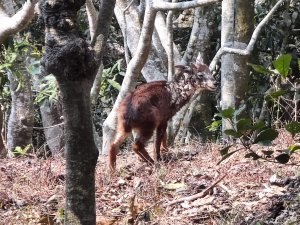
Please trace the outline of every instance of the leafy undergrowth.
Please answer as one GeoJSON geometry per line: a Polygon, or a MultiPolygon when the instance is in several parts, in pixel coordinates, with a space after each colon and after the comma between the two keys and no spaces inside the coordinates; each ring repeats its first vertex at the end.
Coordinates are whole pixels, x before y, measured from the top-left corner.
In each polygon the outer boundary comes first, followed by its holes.
{"type": "MultiPolygon", "coordinates": [[[[164,162],[155,169],[137,160],[135,155],[131,151],[121,154],[118,158],[117,174],[112,176],[107,172],[106,157],[100,157],[97,167],[96,182],[97,224],[101,225],[118,224],[159,224],[163,225],[204,224],[210,225],[241,224],[249,225],[270,224],[300,224],[300,188],[299,167],[295,165],[286,165],[263,162],[244,158],[243,153],[235,154],[218,165],[217,164],[221,157],[218,151],[223,146],[195,144],[187,146],[174,148],[164,155],[164,162]],[[171,205],[172,201],[197,194],[200,193],[198,197],[190,201],[182,201],[171,205]]],[[[7,159],[1,160],[0,169],[0,225],[49,224],[62,224],[64,201],[64,184],[65,180],[64,169],[64,160],[59,157],[43,160],[30,157],[7,159]]],[[[289,144],[289,137],[283,135],[279,141],[269,148],[273,150],[282,149],[289,144]]],[[[300,157],[296,153],[291,161],[300,165],[300,157]]],[[[267,149],[258,146],[257,151],[267,149]]]]}

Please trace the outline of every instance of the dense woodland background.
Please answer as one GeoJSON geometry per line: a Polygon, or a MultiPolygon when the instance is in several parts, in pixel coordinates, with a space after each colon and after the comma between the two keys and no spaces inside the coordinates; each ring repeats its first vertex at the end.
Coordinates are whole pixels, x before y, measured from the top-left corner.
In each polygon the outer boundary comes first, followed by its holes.
{"type": "MultiPolygon", "coordinates": [[[[300,48],[300,0],[240,0],[154,1],[150,0],[84,1],[23,1],[1,0],[0,5],[0,63],[0,154],[1,158],[0,213],[7,215],[0,218],[0,224],[38,224],[60,224],[64,219],[66,224],[96,224],[107,224],[284,224],[283,216],[276,221],[276,216],[252,213],[247,220],[245,215],[252,210],[244,209],[247,213],[237,212],[233,205],[217,210],[207,211],[199,206],[213,203],[212,198],[193,206],[188,203],[171,208],[167,204],[171,199],[194,194],[208,187],[215,181],[233,168],[249,167],[249,176],[243,181],[233,183],[235,176],[244,176],[234,171],[230,172],[221,192],[211,194],[221,206],[226,201],[224,195],[235,196],[236,192],[247,189],[241,182],[252,183],[254,169],[260,183],[268,182],[269,176],[281,174],[284,180],[272,182],[295,196],[299,187],[298,175],[300,118],[299,112],[300,48]],[[150,168],[137,161],[130,151],[131,139],[122,148],[122,159],[116,175],[110,176],[106,166],[106,154],[115,134],[116,114],[119,104],[126,94],[140,84],[158,80],[174,80],[174,65],[191,65],[199,54],[210,68],[219,83],[217,92],[206,92],[196,96],[169,122],[168,137],[171,151],[166,154],[161,169],[150,168]],[[37,200],[26,198],[22,190],[36,189],[21,182],[21,175],[32,182],[47,182],[49,195],[37,200]],[[36,206],[43,203],[42,209],[28,209],[29,205],[36,206]],[[56,204],[45,208],[52,196],[56,204]],[[186,216],[183,209],[190,210],[193,216],[186,216]],[[30,218],[22,216],[25,208],[30,218]],[[38,166],[42,170],[38,172],[31,169],[38,166]],[[182,218],[176,217],[176,212],[184,214],[182,218]],[[290,182],[297,188],[290,191],[290,182]],[[95,179],[95,168],[98,158],[98,165],[95,179]],[[37,181],[31,176],[37,172],[37,181]],[[21,186],[9,187],[14,183],[21,186]],[[145,192],[154,193],[150,197],[145,192]],[[177,219],[168,221],[168,217],[177,219]],[[208,171],[201,171],[203,167],[208,171]]],[[[300,220],[297,210],[291,206],[290,220],[288,224],[298,224],[300,220]]],[[[243,201],[254,201],[249,191],[243,201]]],[[[278,210],[273,204],[270,208],[272,213],[278,210]]],[[[284,197],[274,201],[284,204],[284,197]]],[[[208,189],[217,191],[214,184],[208,189]]],[[[265,207],[260,208],[256,210],[268,211],[265,207]]],[[[42,196],[38,190],[34,196],[42,196]]],[[[265,204],[257,200],[258,205],[265,204]]]]}

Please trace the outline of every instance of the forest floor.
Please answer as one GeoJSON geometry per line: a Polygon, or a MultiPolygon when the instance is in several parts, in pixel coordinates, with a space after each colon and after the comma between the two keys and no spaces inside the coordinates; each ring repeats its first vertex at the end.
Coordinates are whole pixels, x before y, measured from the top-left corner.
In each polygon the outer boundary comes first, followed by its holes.
{"type": "MultiPolygon", "coordinates": [[[[96,171],[96,191],[97,225],[124,224],[188,225],[193,224],[218,225],[254,225],[273,224],[284,225],[300,224],[300,190],[299,165],[283,165],[245,158],[242,152],[233,155],[217,165],[221,158],[219,151],[223,146],[211,144],[203,145],[194,141],[194,144],[187,146],[177,146],[171,149],[164,155],[165,161],[157,168],[150,167],[139,161],[131,151],[126,151],[119,155],[117,161],[117,173],[112,176],[108,174],[106,157],[100,156],[96,171]],[[190,196],[194,196],[194,200],[187,200],[175,203],[171,201],[190,196]]],[[[44,159],[38,159],[32,156],[18,158],[2,159],[0,163],[0,225],[53,224],[62,224],[64,201],[65,163],[63,158],[59,157],[44,159]]],[[[281,131],[279,139],[267,149],[277,150],[284,149],[294,141],[285,133],[281,131]]],[[[296,153],[291,162],[300,165],[300,157],[296,153]]],[[[267,147],[255,146],[256,151],[266,150],[267,147]]]]}

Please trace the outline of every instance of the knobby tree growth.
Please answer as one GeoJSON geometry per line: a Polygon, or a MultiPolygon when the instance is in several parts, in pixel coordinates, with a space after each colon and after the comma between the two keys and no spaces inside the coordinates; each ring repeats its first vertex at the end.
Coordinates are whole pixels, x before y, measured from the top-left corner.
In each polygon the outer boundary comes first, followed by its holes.
{"type": "Polygon", "coordinates": [[[94,39],[92,42],[94,49],[85,41],[80,34],[77,17],[77,11],[84,5],[85,1],[63,1],[43,0],[40,5],[40,9],[45,25],[45,54],[41,62],[45,74],[52,74],[56,77],[61,94],[64,120],[65,132],[66,182],[66,193],[65,224],[70,224],[74,225],[79,224],[88,225],[95,224],[96,220],[95,213],[95,168],[98,156],[98,151],[95,145],[93,135],[93,129],[90,104],[90,93],[103,53],[102,49],[106,42],[108,31],[110,24],[115,1],[103,1],[98,16],[98,22],[94,39]],[[99,50],[96,55],[94,48],[99,50]]]}

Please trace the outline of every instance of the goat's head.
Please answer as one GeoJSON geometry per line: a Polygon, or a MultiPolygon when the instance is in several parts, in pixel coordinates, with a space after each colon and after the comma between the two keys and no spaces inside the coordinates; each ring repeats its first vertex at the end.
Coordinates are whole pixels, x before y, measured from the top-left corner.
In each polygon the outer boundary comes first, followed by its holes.
{"type": "Polygon", "coordinates": [[[177,78],[181,80],[185,84],[189,84],[194,91],[196,92],[200,92],[206,90],[215,91],[217,87],[217,83],[215,79],[212,75],[212,74],[207,65],[196,62],[195,64],[191,64],[191,66],[188,66],[178,65],[174,67],[178,70],[177,73],[177,78]]]}

